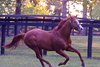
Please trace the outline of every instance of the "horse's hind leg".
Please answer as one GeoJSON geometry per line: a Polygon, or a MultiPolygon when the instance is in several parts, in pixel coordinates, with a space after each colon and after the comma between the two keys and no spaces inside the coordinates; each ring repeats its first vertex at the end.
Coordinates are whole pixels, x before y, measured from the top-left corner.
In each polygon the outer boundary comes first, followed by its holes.
{"type": "Polygon", "coordinates": [[[45,66],[43,62],[47,63],[49,66],[50,67],[52,67],[50,63],[42,58],[41,52],[40,51],[38,47],[36,47],[32,50],[34,50],[36,54],[36,56],[40,61],[42,65],[42,67],[46,67],[45,66]]]}
{"type": "Polygon", "coordinates": [[[70,46],[67,50],[73,52],[74,52],[78,54],[82,63],[82,67],[85,67],[85,63],[84,62],[79,51],[74,48],[70,46]]]}
{"type": "Polygon", "coordinates": [[[65,53],[63,50],[60,50],[55,52],[66,58],[66,60],[65,61],[58,64],[60,67],[60,65],[64,65],[68,62],[69,58],[65,53]]]}

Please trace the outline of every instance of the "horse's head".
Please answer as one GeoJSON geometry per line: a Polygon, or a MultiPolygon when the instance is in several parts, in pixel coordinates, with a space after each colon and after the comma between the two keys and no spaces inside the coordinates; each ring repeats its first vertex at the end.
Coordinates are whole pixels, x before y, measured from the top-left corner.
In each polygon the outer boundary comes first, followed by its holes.
{"type": "Polygon", "coordinates": [[[71,24],[72,28],[80,32],[82,29],[83,31],[83,28],[79,22],[77,18],[77,16],[70,16],[71,24]]]}

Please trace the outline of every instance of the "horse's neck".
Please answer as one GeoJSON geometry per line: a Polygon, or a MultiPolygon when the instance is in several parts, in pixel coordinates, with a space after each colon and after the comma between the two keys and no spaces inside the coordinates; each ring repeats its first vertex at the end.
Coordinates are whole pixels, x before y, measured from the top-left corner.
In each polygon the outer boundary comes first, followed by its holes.
{"type": "Polygon", "coordinates": [[[54,31],[58,31],[58,35],[59,33],[61,37],[69,39],[70,37],[71,32],[72,28],[71,29],[70,19],[68,18],[63,20],[52,30],[54,31]]]}
{"type": "Polygon", "coordinates": [[[63,26],[67,19],[65,19],[61,21],[60,22],[60,23],[53,29],[57,31],[58,30],[63,26]]]}
{"type": "Polygon", "coordinates": [[[62,22],[59,23],[58,26],[55,27],[52,31],[59,35],[58,36],[59,36],[65,40],[67,44],[71,44],[71,38],[70,38],[71,30],[73,29],[71,28],[70,20],[67,19],[66,21],[62,22]],[[67,22],[66,22],[67,21],[67,22]]]}
{"type": "Polygon", "coordinates": [[[62,26],[63,27],[58,30],[61,36],[68,39],[69,37],[70,39],[71,30],[72,30],[71,26],[69,22],[66,23],[62,26]]]}

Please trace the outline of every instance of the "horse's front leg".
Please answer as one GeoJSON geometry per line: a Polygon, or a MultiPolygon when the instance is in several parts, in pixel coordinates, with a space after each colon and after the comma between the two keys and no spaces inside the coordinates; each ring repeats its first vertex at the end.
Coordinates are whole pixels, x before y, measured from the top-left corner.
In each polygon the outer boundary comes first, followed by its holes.
{"type": "Polygon", "coordinates": [[[64,65],[68,62],[69,58],[65,53],[63,50],[59,50],[55,52],[62,56],[66,58],[66,60],[65,61],[58,64],[60,67],[60,65],[64,65]]]}
{"type": "Polygon", "coordinates": [[[69,51],[74,52],[78,54],[82,63],[82,67],[86,67],[85,66],[84,60],[83,60],[81,55],[80,52],[71,46],[67,49],[65,50],[69,51]]]}

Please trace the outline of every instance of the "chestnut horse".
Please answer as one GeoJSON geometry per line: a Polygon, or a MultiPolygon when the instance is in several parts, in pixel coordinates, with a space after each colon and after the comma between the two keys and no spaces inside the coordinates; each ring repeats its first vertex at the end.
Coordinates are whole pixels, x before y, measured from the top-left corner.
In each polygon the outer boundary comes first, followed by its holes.
{"type": "Polygon", "coordinates": [[[45,67],[44,62],[50,66],[48,67],[52,67],[52,65],[47,61],[42,58],[42,49],[49,51],[54,51],[65,58],[66,60],[63,62],[59,63],[59,67],[60,65],[64,65],[68,62],[69,58],[64,51],[69,51],[77,53],[79,55],[82,65],[82,67],[85,67],[85,65],[80,53],[80,52],[71,46],[71,37],[70,39],[71,30],[74,29],[80,32],[83,28],[77,19],[77,17],[75,16],[70,16],[65,19],[61,20],[59,24],[53,29],[50,31],[46,31],[39,29],[33,29],[25,33],[17,35],[13,38],[12,42],[7,45],[4,46],[4,48],[18,47],[16,46],[18,46],[18,42],[21,40],[23,40],[26,45],[33,50],[34,50],[35,54],[36,52],[36,57],[38,58],[42,65],[42,67],[45,67]]]}

